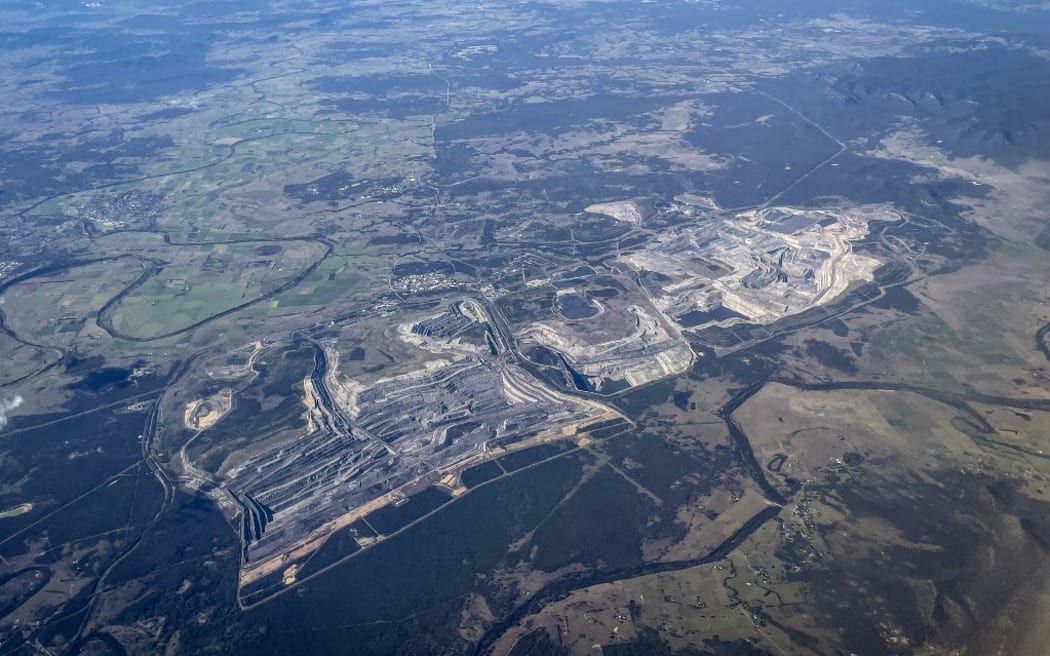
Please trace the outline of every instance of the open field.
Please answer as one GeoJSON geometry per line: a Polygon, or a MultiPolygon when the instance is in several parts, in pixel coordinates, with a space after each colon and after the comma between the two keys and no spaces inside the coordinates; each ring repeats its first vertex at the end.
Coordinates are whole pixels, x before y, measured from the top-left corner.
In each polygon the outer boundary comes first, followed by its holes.
{"type": "Polygon", "coordinates": [[[257,301],[274,292],[320,261],[325,252],[325,247],[316,243],[284,241],[279,244],[267,242],[248,242],[199,246],[180,246],[169,251],[169,261],[156,273],[123,295],[107,309],[103,320],[121,334],[136,339],[148,339],[177,332],[200,323],[237,307],[257,301]]]}
{"type": "Polygon", "coordinates": [[[58,360],[58,354],[54,351],[24,344],[5,334],[0,334],[0,355],[5,363],[3,374],[0,378],[0,385],[10,384],[31,375],[58,360]]]}
{"type": "Polygon", "coordinates": [[[929,466],[945,458],[962,458],[975,447],[971,438],[952,423],[958,414],[957,409],[912,393],[893,391],[801,391],[785,385],[773,383],[766,386],[739,409],[734,415],[749,438],[757,460],[786,494],[811,481],[820,481],[828,470],[850,475],[852,464],[869,460],[881,461],[906,455],[917,463],[929,457],[929,466]]]}
{"type": "Polygon", "coordinates": [[[28,340],[43,344],[68,347],[78,340],[97,340],[105,335],[95,321],[98,313],[106,304],[147,272],[149,264],[132,256],[77,266],[32,278],[7,289],[3,295],[5,324],[28,340]]]}

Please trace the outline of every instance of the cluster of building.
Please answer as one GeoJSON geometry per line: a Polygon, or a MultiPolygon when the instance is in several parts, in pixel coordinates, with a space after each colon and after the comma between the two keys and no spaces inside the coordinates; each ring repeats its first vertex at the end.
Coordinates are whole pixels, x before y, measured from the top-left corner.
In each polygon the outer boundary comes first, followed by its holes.
{"type": "Polygon", "coordinates": [[[141,229],[151,227],[160,215],[163,208],[161,195],[137,190],[130,190],[114,194],[95,194],[84,203],[76,207],[75,214],[78,218],[89,221],[99,232],[107,232],[128,227],[141,229]]]}

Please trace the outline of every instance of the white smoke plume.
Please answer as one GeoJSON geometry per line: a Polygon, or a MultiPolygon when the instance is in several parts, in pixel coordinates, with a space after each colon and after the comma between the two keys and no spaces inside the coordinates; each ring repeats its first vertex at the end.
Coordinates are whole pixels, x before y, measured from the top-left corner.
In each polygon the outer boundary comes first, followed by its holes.
{"type": "Polygon", "coordinates": [[[24,400],[21,396],[16,395],[16,396],[6,399],[0,400],[0,431],[8,425],[8,418],[7,414],[11,411],[15,410],[23,404],[24,400]]]}

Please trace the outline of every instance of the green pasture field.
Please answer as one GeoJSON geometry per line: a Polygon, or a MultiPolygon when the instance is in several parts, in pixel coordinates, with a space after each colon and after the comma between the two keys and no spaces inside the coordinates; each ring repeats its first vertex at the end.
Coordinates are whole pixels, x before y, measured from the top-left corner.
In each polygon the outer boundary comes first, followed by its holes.
{"type": "Polygon", "coordinates": [[[87,322],[111,299],[136,280],[145,271],[143,262],[130,258],[120,258],[81,266],[28,279],[13,286],[4,292],[2,310],[8,327],[25,340],[44,345],[69,346],[87,326],[87,322]]]}
{"type": "Polygon", "coordinates": [[[148,339],[184,329],[233,308],[256,301],[290,281],[322,257],[325,248],[320,244],[304,240],[278,243],[254,242],[197,246],[177,246],[170,249],[169,262],[158,273],[130,292],[111,308],[110,320],[114,329],[122,334],[135,339],[148,339]],[[273,248],[280,248],[280,252],[270,253],[273,248]]]}

